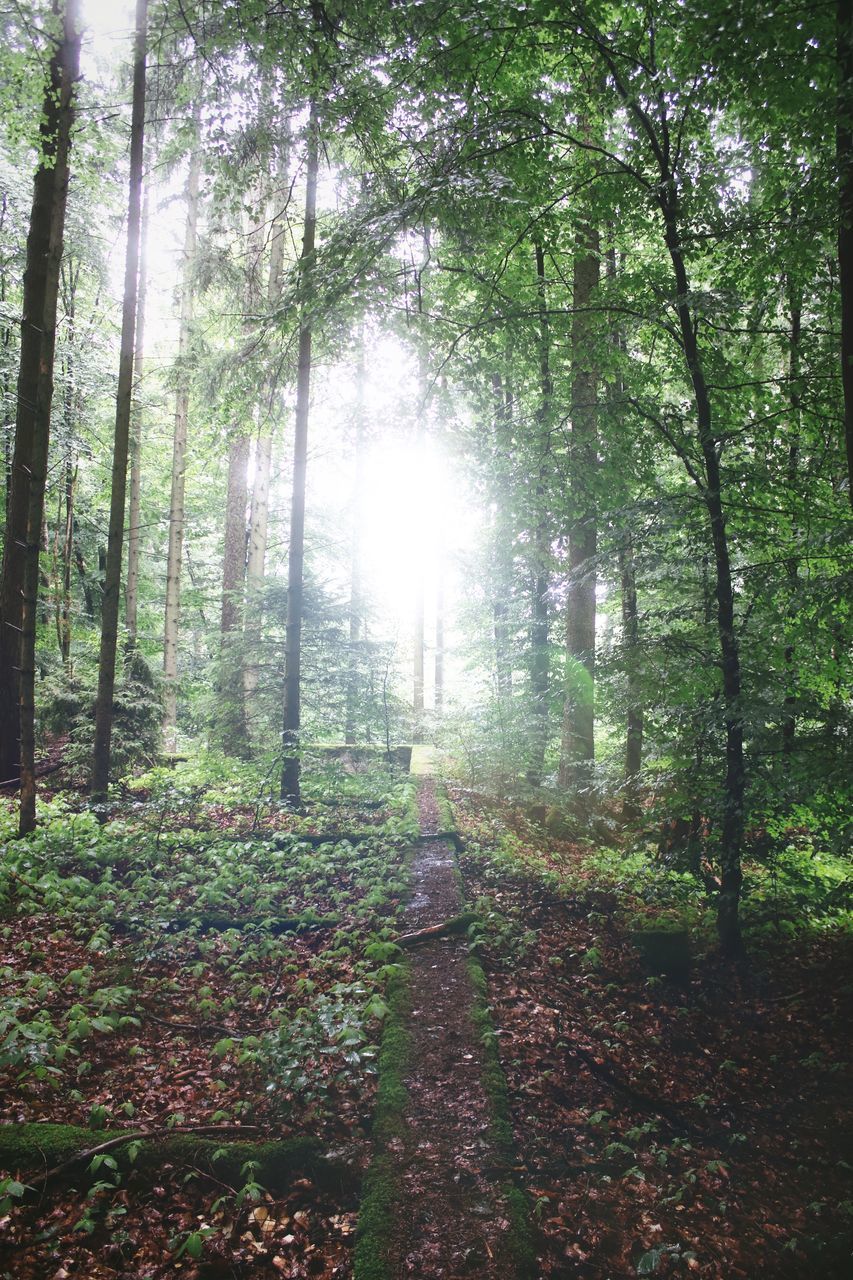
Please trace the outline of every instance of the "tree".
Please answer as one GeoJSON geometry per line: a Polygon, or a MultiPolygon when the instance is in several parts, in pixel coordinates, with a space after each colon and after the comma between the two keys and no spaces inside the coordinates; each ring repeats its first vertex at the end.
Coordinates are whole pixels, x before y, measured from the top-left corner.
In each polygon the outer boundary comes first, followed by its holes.
{"type": "Polygon", "coordinates": [[[201,158],[198,143],[191,154],[186,191],[186,216],[181,287],[181,305],[174,423],[164,628],[164,735],[167,748],[174,752],[176,748],[178,659],[181,581],[184,542],[186,457],[188,440],[191,381],[190,359],[194,306],[194,274],[200,191],[201,158]]]}
{"type": "Polygon", "coordinates": [[[319,165],[319,127],[316,103],[312,101],[307,129],[306,150],[306,182],[301,260],[302,308],[299,331],[293,474],[289,548],[282,749],[283,757],[280,790],[281,798],[296,808],[300,803],[301,650],[302,643],[305,511],[313,324],[311,288],[314,266],[317,188],[319,165]]]}
{"type": "Polygon", "coordinates": [[[108,791],[119,618],[119,610],[133,378],[134,343],[138,293],[139,249],[142,209],[143,157],[146,79],[147,21],[147,0],[136,1],[127,231],[120,356],[117,388],[108,546],[103,597],[91,793],[94,802],[104,801],[108,791]]]}
{"type": "Polygon", "coordinates": [[[69,0],[62,11],[57,3],[51,10],[62,26],[49,62],[40,133],[40,161],[36,171],[27,248],[14,448],[8,505],[0,599],[0,713],[4,722],[0,768],[4,780],[21,777],[20,832],[25,834],[35,826],[34,694],[36,613],[39,587],[39,564],[50,431],[57,306],[67,197],[75,85],[78,77],[81,36],[79,3],[69,0]]]}

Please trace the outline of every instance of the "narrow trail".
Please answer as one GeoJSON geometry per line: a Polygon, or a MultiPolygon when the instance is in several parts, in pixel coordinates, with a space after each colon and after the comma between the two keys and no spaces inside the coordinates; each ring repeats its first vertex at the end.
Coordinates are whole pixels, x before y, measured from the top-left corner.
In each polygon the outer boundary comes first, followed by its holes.
{"type": "MultiPolygon", "coordinates": [[[[395,1277],[416,1276],[423,1280],[454,1280],[475,1275],[483,1280],[506,1280],[513,1274],[509,1258],[509,1213],[499,1186],[498,1159],[490,1134],[490,1105],[482,1084],[483,1052],[471,1018],[474,993],[467,966],[467,948],[463,940],[444,937],[418,946],[411,956],[410,1066],[405,1079],[408,1096],[405,1136],[388,1143],[397,1185],[395,1220],[389,1243],[390,1274],[395,1277]]],[[[447,840],[435,839],[421,842],[412,869],[413,892],[405,925],[413,931],[458,915],[462,904],[455,872],[455,852],[447,840]]],[[[434,780],[421,777],[418,797],[422,835],[439,830],[434,780]]]]}

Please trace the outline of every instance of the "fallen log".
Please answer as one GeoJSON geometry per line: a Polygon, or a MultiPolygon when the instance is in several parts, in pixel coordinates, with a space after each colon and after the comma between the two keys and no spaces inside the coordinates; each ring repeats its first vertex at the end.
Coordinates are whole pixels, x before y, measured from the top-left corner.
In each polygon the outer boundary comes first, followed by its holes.
{"type": "Polygon", "coordinates": [[[464,913],[437,924],[406,934],[400,935],[395,939],[396,945],[402,948],[418,945],[419,943],[440,937],[465,933],[468,929],[477,919],[476,913],[464,913]]]}

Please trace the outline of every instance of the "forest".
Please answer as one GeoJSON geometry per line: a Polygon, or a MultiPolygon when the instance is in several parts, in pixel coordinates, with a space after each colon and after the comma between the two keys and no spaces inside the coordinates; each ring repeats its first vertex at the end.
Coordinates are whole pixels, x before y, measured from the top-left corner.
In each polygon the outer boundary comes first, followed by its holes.
{"type": "Polygon", "coordinates": [[[5,481],[0,490],[0,1280],[319,1279],[848,1278],[853,1263],[853,0],[0,0],[0,397],[5,481]]]}

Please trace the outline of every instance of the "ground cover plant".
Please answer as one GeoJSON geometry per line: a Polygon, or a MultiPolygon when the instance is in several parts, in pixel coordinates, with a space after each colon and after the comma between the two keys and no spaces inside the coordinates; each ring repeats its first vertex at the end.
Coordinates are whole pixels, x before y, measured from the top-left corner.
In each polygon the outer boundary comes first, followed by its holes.
{"type": "Polygon", "coordinates": [[[767,868],[752,866],[751,968],[735,973],[715,953],[704,888],[694,877],[656,872],[646,851],[634,855],[554,838],[521,812],[469,790],[452,792],[465,850],[460,860],[467,898],[481,920],[474,932],[508,1088],[520,1178],[538,1225],[541,1276],[573,1275],[840,1276],[848,1274],[853,1233],[850,1091],[853,942],[837,892],[839,866],[820,876],[820,857],[811,875],[812,916],[804,915],[797,930],[784,927],[806,881],[803,859],[791,854],[792,872],[776,867],[775,901],[768,911],[767,868]],[[670,953],[650,957],[641,946],[650,921],[661,932],[687,930],[690,967],[667,974],[670,953]]]}
{"type": "Polygon", "coordinates": [[[0,1057],[4,1151],[4,1227],[0,1274],[24,1276],[76,1268],[91,1276],[147,1275],[219,1261],[239,1270],[265,1261],[287,1274],[338,1275],[353,1229],[354,1197],[365,1161],[386,984],[395,971],[394,915],[406,892],[406,839],[398,834],[411,820],[411,788],[386,769],[376,768],[356,782],[339,768],[336,796],[331,768],[317,770],[316,801],[300,819],[268,810],[256,827],[234,798],[241,786],[240,768],[205,771],[194,763],[163,777],[143,778],[103,823],[67,795],[53,798],[37,834],[26,842],[7,841],[2,874],[0,1057]],[[32,1198],[17,1179],[59,1165],[72,1147],[94,1148],[120,1134],[141,1135],[74,1166],[32,1198]],[[331,808],[338,820],[342,804],[364,834],[306,842],[292,827],[323,827],[331,808]],[[56,1134],[35,1162],[32,1151],[57,1122],[77,1129],[56,1134]],[[313,1145],[284,1149],[287,1139],[314,1139],[313,1145]]]}

